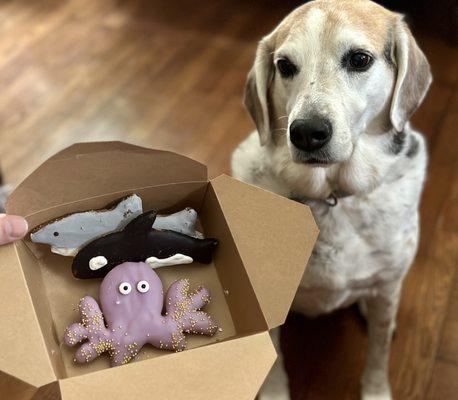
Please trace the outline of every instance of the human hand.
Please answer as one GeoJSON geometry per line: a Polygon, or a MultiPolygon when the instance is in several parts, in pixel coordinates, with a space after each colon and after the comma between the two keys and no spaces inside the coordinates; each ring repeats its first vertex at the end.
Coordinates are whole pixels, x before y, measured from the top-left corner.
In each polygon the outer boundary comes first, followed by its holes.
{"type": "Polygon", "coordinates": [[[23,217],[12,215],[0,214],[0,245],[2,245],[13,242],[20,239],[24,237],[28,230],[28,226],[27,222],[23,217]]]}

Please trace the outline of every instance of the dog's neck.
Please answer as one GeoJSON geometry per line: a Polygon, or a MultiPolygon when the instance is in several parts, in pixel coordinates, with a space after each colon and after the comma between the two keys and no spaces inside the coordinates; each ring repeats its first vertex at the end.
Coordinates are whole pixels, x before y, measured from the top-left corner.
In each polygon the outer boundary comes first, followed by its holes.
{"type": "Polygon", "coordinates": [[[339,198],[350,196],[365,196],[377,188],[383,183],[393,179],[392,172],[396,163],[401,162],[404,157],[399,157],[409,150],[406,145],[410,134],[410,128],[408,124],[403,132],[396,132],[391,129],[382,134],[374,135],[365,134],[360,136],[356,142],[351,156],[347,161],[326,167],[313,167],[292,162],[287,145],[273,145],[267,150],[272,161],[273,172],[281,182],[286,182],[291,191],[288,196],[295,199],[305,199],[322,200],[331,205],[338,202],[339,198]]]}

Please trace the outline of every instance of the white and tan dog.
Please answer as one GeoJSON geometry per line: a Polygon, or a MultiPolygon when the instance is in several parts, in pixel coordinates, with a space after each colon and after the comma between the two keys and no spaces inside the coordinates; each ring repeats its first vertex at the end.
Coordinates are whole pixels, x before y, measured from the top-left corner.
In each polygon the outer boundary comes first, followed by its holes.
{"type": "MultiPolygon", "coordinates": [[[[369,340],[367,359],[362,378],[362,399],[391,399],[388,377],[388,357],[402,283],[417,250],[419,228],[418,207],[425,175],[427,156],[423,137],[409,126],[408,120],[423,99],[432,80],[428,63],[401,16],[367,0],[316,0],[298,8],[285,18],[276,29],[259,43],[255,62],[247,80],[245,104],[258,128],[234,152],[232,162],[233,175],[242,180],[310,205],[320,229],[320,236],[294,302],[293,309],[309,316],[316,316],[358,302],[367,319],[369,340]]],[[[289,399],[288,382],[280,356],[260,394],[261,399],[289,399]]],[[[273,332],[273,337],[278,344],[278,332],[273,332]]]]}

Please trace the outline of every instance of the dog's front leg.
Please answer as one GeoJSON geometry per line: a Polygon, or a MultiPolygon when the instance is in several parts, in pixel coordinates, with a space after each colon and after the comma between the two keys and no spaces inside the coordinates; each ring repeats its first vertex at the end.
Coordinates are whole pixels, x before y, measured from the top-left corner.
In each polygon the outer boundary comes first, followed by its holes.
{"type": "Polygon", "coordinates": [[[401,280],[397,281],[391,282],[378,288],[377,296],[366,299],[367,311],[368,333],[368,349],[365,367],[362,377],[362,400],[388,400],[392,399],[388,375],[388,369],[389,355],[392,336],[394,329],[400,294],[401,280]]]}
{"type": "Polygon", "coordinates": [[[278,356],[258,395],[258,400],[290,400],[288,377],[285,370],[283,357],[280,345],[280,328],[277,328],[271,331],[271,338],[275,346],[278,356]]]}

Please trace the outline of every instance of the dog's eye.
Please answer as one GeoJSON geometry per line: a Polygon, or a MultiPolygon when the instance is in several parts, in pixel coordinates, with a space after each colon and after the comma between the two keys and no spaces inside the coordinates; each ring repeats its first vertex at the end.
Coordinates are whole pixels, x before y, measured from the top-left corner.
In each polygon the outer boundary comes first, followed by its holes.
{"type": "Polygon", "coordinates": [[[294,76],[298,71],[297,67],[289,60],[286,58],[282,58],[277,61],[277,67],[280,73],[283,78],[290,78],[294,76]]]}
{"type": "Polygon", "coordinates": [[[356,71],[366,71],[371,65],[373,60],[372,56],[362,51],[355,51],[349,53],[345,58],[345,62],[346,66],[349,70],[356,71]]]}

